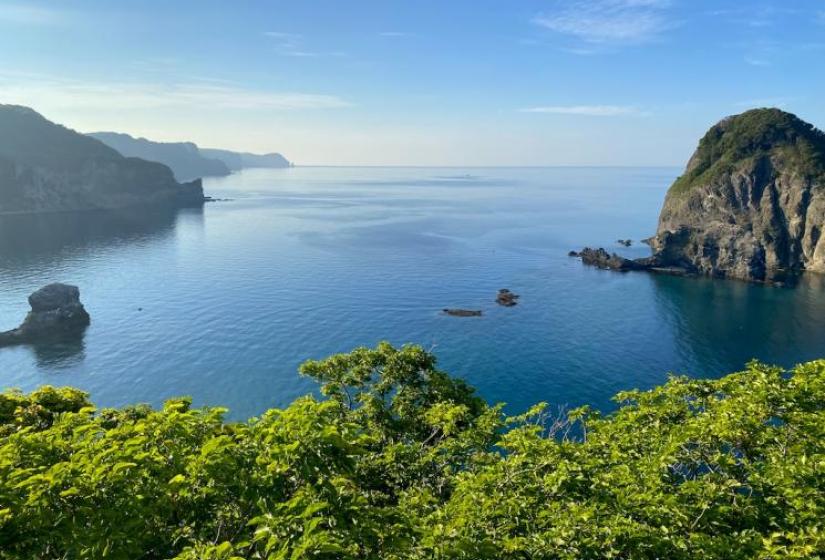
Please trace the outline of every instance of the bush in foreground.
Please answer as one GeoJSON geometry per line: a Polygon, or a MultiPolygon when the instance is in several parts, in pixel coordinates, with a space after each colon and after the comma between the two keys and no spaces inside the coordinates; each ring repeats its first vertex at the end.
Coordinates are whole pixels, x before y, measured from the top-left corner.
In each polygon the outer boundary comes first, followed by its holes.
{"type": "Polygon", "coordinates": [[[189,399],[169,400],[160,411],[141,406],[95,411],[83,393],[74,389],[45,387],[27,395],[15,392],[0,393],[0,559],[103,558],[163,558],[225,560],[238,558],[513,559],[683,559],[818,558],[825,550],[825,360],[801,365],[789,372],[757,363],[715,382],[676,377],[653,391],[620,393],[620,409],[605,418],[585,408],[554,418],[542,404],[520,416],[506,418],[500,406],[488,406],[464,383],[437,370],[434,357],[417,346],[395,348],[385,343],[302,365],[301,372],[320,381],[325,400],[308,397],[244,423],[226,423],[220,408],[191,409],[189,399]]]}

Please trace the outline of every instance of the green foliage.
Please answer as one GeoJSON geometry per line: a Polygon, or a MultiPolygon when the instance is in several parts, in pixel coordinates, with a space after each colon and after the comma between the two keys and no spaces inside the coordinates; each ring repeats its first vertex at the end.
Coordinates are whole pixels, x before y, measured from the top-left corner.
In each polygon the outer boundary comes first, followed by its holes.
{"type": "Polygon", "coordinates": [[[825,360],[801,365],[789,372],[757,363],[715,382],[678,377],[651,391],[619,394],[620,409],[606,417],[585,408],[552,418],[543,404],[509,419],[477,397],[469,386],[437,370],[434,357],[415,345],[397,348],[384,344],[304,364],[300,371],[320,381],[325,401],[307,397],[243,423],[225,423],[222,409],[193,409],[188,399],[171,400],[160,411],[144,406],[94,411],[81,391],[45,387],[28,395],[11,391],[0,395],[0,558],[156,559],[202,560],[271,559],[656,559],[816,559],[825,553],[825,360]]]}
{"type": "Polygon", "coordinates": [[[687,172],[676,180],[669,192],[676,195],[688,192],[695,186],[712,183],[744,167],[752,167],[764,158],[772,158],[776,163],[781,162],[786,169],[807,179],[822,181],[825,177],[825,134],[792,114],[776,109],[756,109],[726,119],[711,128],[702,139],[687,172]]]}

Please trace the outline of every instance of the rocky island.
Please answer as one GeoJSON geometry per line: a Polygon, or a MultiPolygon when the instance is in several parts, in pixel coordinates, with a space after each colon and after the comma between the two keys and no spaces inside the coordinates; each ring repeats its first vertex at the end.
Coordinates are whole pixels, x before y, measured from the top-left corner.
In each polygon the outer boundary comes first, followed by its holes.
{"type": "Polygon", "coordinates": [[[32,293],[28,299],[31,309],[20,326],[15,329],[0,333],[0,347],[21,344],[34,344],[59,338],[74,337],[81,335],[90,322],[90,317],[80,301],[79,294],[79,289],[75,286],[58,283],[54,283],[46,286],[32,293]]]}
{"type": "Polygon", "coordinates": [[[201,204],[205,201],[200,180],[184,183],[177,182],[169,168],[162,164],[124,156],[97,140],[51,122],[33,110],[26,107],[0,104],[0,214],[122,208],[144,205],[182,206],[201,204]]]}
{"type": "Polygon", "coordinates": [[[806,271],[825,272],[825,241],[821,235],[825,224],[825,134],[792,114],[776,109],[756,109],[721,120],[705,134],[682,176],[669,188],[660,216],[656,235],[649,240],[654,254],[647,258],[630,260],[603,250],[584,249],[579,255],[586,264],[618,270],[647,270],[690,273],[760,282],[776,281],[806,271]]]}

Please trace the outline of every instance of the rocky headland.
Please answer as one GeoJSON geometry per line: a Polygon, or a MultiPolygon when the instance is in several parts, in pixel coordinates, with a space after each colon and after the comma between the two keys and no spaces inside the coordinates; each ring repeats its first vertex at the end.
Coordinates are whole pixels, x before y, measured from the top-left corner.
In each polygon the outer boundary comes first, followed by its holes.
{"type": "Polygon", "coordinates": [[[784,280],[805,271],[825,272],[825,239],[821,236],[825,223],[825,133],[789,113],[776,109],[756,109],[721,120],[705,134],[682,176],[669,188],[660,216],[656,235],[648,241],[654,251],[650,258],[629,259],[598,249],[586,249],[576,255],[586,264],[617,270],[650,270],[660,272],[696,274],[761,282],[784,280]]]}
{"type": "Polygon", "coordinates": [[[227,165],[222,161],[202,155],[197,145],[191,142],[158,142],[149,140],[145,138],[136,138],[124,133],[108,132],[95,132],[87,135],[102,142],[127,157],[135,157],[164,164],[171,169],[177,181],[189,181],[203,177],[228,175],[232,172],[227,165]]]}
{"type": "Polygon", "coordinates": [[[236,152],[228,150],[207,148],[199,148],[200,153],[206,157],[213,158],[222,162],[232,171],[237,171],[249,168],[284,168],[293,167],[292,163],[279,153],[256,154],[245,152],[236,152]]]}
{"type": "Polygon", "coordinates": [[[35,344],[61,338],[80,336],[90,323],[90,317],[80,301],[79,289],[75,286],[58,283],[54,283],[46,286],[32,293],[28,299],[31,309],[19,327],[10,331],[0,332],[0,347],[21,344],[35,344]]]}
{"type": "Polygon", "coordinates": [[[192,142],[160,142],[142,138],[136,138],[124,133],[110,132],[94,132],[87,135],[103,142],[123,155],[161,163],[169,167],[179,181],[187,181],[204,177],[228,175],[232,172],[248,168],[288,168],[292,165],[285,157],[278,153],[257,154],[218,149],[202,148],[192,142]]]}
{"type": "Polygon", "coordinates": [[[124,156],[97,140],[51,122],[33,110],[26,107],[0,104],[0,214],[124,208],[142,205],[184,206],[203,204],[204,200],[200,179],[185,184],[177,182],[169,168],[162,164],[124,156]]]}

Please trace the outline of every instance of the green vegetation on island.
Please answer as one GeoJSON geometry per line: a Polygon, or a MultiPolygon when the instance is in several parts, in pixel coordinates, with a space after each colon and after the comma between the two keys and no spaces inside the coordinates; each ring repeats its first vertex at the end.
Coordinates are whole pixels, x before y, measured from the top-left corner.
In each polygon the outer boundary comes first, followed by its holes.
{"type": "Polygon", "coordinates": [[[60,558],[97,559],[163,558],[227,560],[239,558],[317,559],[656,559],[812,559],[825,553],[825,361],[808,362],[789,371],[757,363],[715,382],[676,377],[654,390],[619,393],[619,410],[605,417],[584,407],[560,416],[542,404],[512,418],[480,399],[468,385],[438,370],[433,356],[419,347],[382,345],[303,364],[301,372],[319,381],[324,399],[308,396],[243,423],[225,422],[223,408],[192,408],[188,398],[170,400],[159,411],[143,405],[95,411],[84,393],[75,389],[44,387],[31,393],[7,392],[0,396],[0,559],[60,558]]]}
{"type": "Polygon", "coordinates": [[[703,138],[688,165],[686,172],[674,182],[668,194],[676,195],[690,191],[694,187],[714,182],[763,157],[778,157],[786,167],[811,180],[825,178],[825,133],[794,115],[775,108],[752,109],[738,115],[728,117],[709,129],[703,138]]]}
{"type": "Polygon", "coordinates": [[[755,109],[722,120],[706,133],[687,165],[685,172],[669,189],[660,214],[657,234],[651,239],[656,265],[707,275],[786,285],[793,282],[805,271],[825,272],[825,239],[821,234],[825,224],[825,133],[792,114],[776,109],[755,109]]]}

